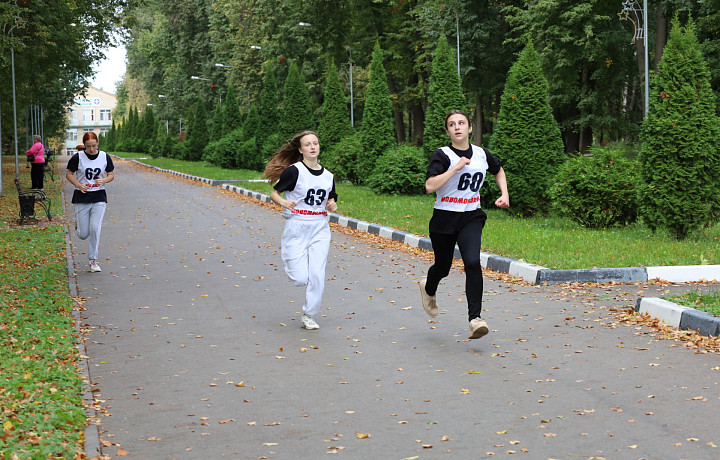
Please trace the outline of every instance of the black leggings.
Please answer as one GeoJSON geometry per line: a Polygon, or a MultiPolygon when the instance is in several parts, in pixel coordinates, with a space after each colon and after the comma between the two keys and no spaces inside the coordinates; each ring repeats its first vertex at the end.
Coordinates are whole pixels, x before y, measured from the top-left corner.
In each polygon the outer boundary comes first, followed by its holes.
{"type": "Polygon", "coordinates": [[[430,295],[435,295],[440,281],[450,273],[456,242],[460,250],[466,274],[466,293],[468,304],[469,320],[481,317],[483,288],[482,269],[480,256],[481,250],[482,232],[484,225],[484,220],[472,220],[465,225],[455,234],[443,234],[430,232],[430,237],[433,248],[435,263],[429,268],[425,290],[430,295]]]}
{"type": "Polygon", "coordinates": [[[45,163],[31,163],[31,184],[32,182],[31,189],[44,189],[44,171],[45,163]]]}

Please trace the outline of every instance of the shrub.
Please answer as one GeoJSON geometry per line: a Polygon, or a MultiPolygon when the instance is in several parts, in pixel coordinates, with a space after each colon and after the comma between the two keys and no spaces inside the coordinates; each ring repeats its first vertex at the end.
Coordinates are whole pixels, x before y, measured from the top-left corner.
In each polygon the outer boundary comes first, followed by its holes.
{"type": "Polygon", "coordinates": [[[637,161],[626,159],[622,148],[591,149],[592,156],[578,156],[570,159],[560,166],[555,182],[550,191],[557,212],[588,228],[606,228],[618,225],[626,225],[635,221],[637,217],[637,186],[639,178],[640,165],[637,161]]]}
{"type": "Polygon", "coordinates": [[[170,149],[170,154],[172,158],[180,159],[184,159],[188,157],[188,147],[186,142],[175,141],[170,149]]]}
{"type": "Polygon", "coordinates": [[[237,155],[239,168],[260,171],[264,165],[261,161],[258,154],[259,150],[256,137],[255,136],[244,140],[239,146],[237,155]]]}
{"type": "Polygon", "coordinates": [[[354,184],[359,184],[359,174],[357,173],[358,163],[358,158],[364,155],[362,145],[359,134],[355,133],[341,139],[341,141],[327,149],[323,150],[323,146],[321,145],[320,161],[322,165],[334,174],[336,181],[349,180],[354,184]]]}
{"type": "Polygon", "coordinates": [[[422,148],[405,145],[401,145],[382,154],[376,163],[375,169],[367,180],[367,184],[375,193],[397,195],[413,195],[425,193],[425,177],[427,166],[427,161],[422,148]]]}
{"type": "Polygon", "coordinates": [[[262,161],[263,165],[266,164],[267,160],[280,148],[282,144],[279,133],[272,133],[271,135],[267,136],[260,147],[262,156],[262,161]]]}
{"type": "Polygon", "coordinates": [[[216,139],[218,140],[213,140],[208,143],[203,150],[202,160],[214,165],[220,166],[219,161],[220,161],[219,146],[222,139],[216,139]]]}

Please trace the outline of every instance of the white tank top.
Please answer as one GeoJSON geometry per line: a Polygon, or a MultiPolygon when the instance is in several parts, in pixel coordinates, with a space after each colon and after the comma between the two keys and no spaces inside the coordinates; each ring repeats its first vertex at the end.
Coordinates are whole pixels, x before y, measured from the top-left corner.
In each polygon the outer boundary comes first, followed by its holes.
{"type": "Polygon", "coordinates": [[[283,209],[283,217],[288,218],[295,218],[303,220],[312,220],[323,219],[327,216],[327,212],[325,208],[333,185],[333,175],[325,168],[320,176],[314,176],[302,162],[298,162],[289,167],[296,167],[298,171],[298,178],[295,187],[292,191],[285,191],[285,199],[292,201],[296,201],[297,205],[291,210],[283,209]]]}
{"type": "MultiPolygon", "coordinates": [[[[436,193],[435,209],[459,212],[473,211],[480,207],[479,191],[484,181],[488,168],[487,157],[484,149],[472,144],[473,153],[470,163],[454,174],[436,193]]],[[[440,148],[450,161],[450,170],[461,158],[449,147],[440,148]]]]}
{"type": "Polygon", "coordinates": [[[107,166],[107,160],[106,153],[102,151],[98,151],[97,159],[91,160],[84,151],[78,151],[79,162],[78,165],[78,169],[75,173],[75,177],[79,182],[88,184],[87,192],[92,192],[106,189],[105,187],[97,184],[96,179],[100,177],[106,178],[107,174],[105,170],[107,166]]]}

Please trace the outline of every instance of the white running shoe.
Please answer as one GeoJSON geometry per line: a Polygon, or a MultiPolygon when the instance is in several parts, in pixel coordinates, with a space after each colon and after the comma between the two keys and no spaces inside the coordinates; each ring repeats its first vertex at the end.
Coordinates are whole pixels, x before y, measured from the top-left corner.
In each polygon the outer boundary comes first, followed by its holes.
{"type": "Polygon", "coordinates": [[[89,267],[90,265],[89,271],[92,272],[101,272],[101,269],[96,260],[90,260],[89,267]]]}
{"type": "Polygon", "coordinates": [[[489,331],[487,323],[479,318],[475,318],[469,322],[469,330],[468,339],[477,339],[482,337],[486,335],[489,331]]]}
{"type": "Polygon", "coordinates": [[[303,314],[302,317],[302,328],[309,330],[312,330],[319,329],[319,325],[315,322],[313,318],[307,315],[303,314]]]}
{"type": "Polygon", "coordinates": [[[438,308],[436,300],[436,296],[431,296],[427,293],[425,289],[426,283],[426,278],[423,278],[419,284],[421,292],[421,296],[423,307],[427,314],[431,317],[436,317],[438,314],[438,308]]]}

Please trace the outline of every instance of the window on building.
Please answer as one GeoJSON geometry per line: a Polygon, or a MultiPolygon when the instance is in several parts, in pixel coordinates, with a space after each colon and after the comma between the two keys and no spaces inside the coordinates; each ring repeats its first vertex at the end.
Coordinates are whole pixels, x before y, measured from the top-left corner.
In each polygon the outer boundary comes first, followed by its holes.
{"type": "Polygon", "coordinates": [[[68,141],[77,142],[78,138],[77,134],[77,130],[68,130],[66,133],[66,140],[68,141]]]}
{"type": "Polygon", "coordinates": [[[109,128],[101,128],[100,133],[101,136],[106,136],[109,132],[109,128]]]}
{"type": "Polygon", "coordinates": [[[68,114],[68,119],[70,123],[74,123],[77,122],[78,111],[73,109],[68,114]]]}
{"type": "Polygon", "coordinates": [[[83,109],[83,121],[86,122],[94,121],[94,109],[83,109]]]}
{"type": "Polygon", "coordinates": [[[84,138],[84,134],[90,132],[94,132],[94,129],[92,128],[83,128],[83,136],[84,138]]]}
{"type": "Polygon", "coordinates": [[[111,121],[111,110],[109,109],[100,109],[100,121],[111,121]]]}

